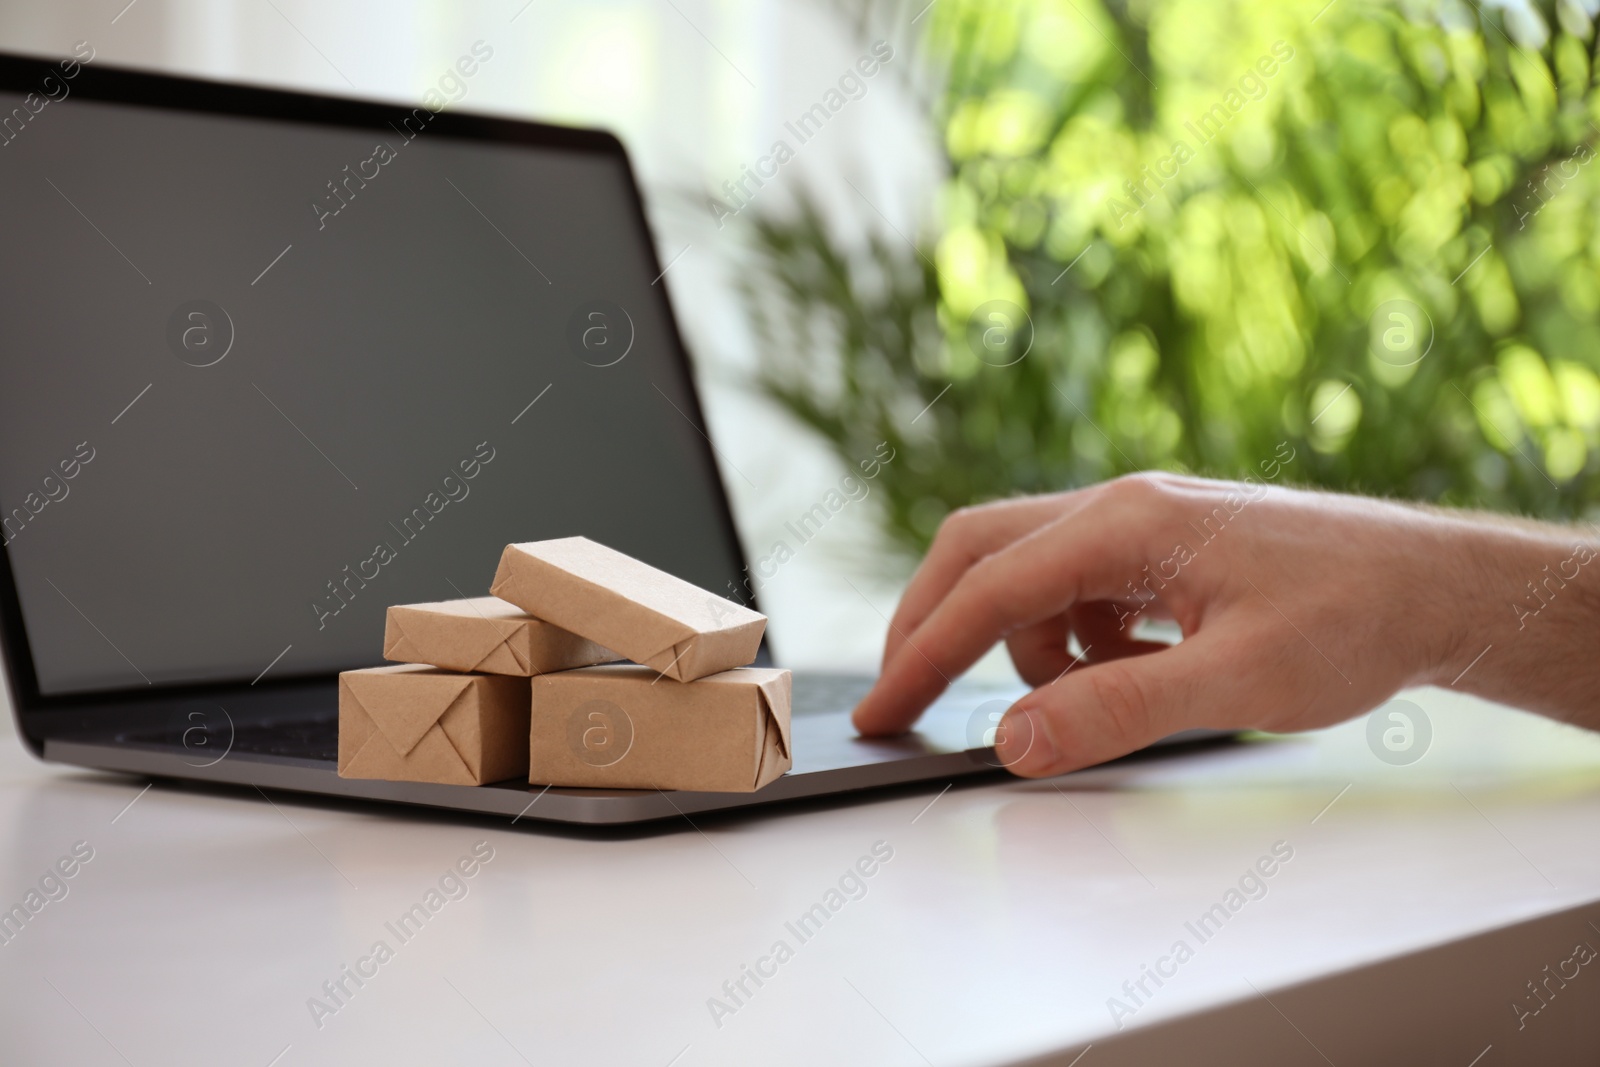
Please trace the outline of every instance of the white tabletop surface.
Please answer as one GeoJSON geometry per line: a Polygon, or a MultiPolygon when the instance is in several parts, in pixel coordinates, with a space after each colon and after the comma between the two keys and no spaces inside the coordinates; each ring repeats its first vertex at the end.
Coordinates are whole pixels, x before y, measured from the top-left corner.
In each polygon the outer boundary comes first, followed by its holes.
{"type": "Polygon", "coordinates": [[[0,906],[10,908],[80,841],[94,854],[0,952],[0,1032],[6,1064],[269,1065],[601,1063],[654,1067],[760,1063],[991,1064],[1054,1053],[1064,1058],[1116,1031],[1107,1002],[1280,841],[1294,856],[1126,1022],[1133,1027],[1600,899],[1600,737],[1441,691],[1410,694],[1430,715],[1435,735],[1424,759],[1393,767],[1373,756],[1361,720],[1328,731],[1104,768],[1048,782],[1002,781],[865,798],[855,803],[673,827],[650,836],[588,837],[381,809],[332,809],[288,794],[202,793],[37,763],[11,738],[0,738],[0,906]],[[494,856],[404,944],[387,927],[481,841],[494,856]],[[803,944],[787,928],[880,841],[893,856],[803,944]],[[735,1012],[715,1021],[707,1002],[783,939],[795,950],[735,1012]],[[316,1020],[307,1002],[382,940],[394,951],[337,1010],[316,1020]]]}

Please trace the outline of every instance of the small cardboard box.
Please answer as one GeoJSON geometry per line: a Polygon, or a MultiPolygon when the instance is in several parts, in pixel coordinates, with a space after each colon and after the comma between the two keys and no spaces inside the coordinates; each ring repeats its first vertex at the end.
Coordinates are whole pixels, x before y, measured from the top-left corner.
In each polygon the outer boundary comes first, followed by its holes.
{"type": "Polygon", "coordinates": [[[510,545],[504,550],[491,591],[526,612],[586,638],[682,683],[753,662],[766,624],[765,616],[586,538],[574,537],[510,545]]]}
{"type": "Polygon", "coordinates": [[[615,661],[621,656],[569,631],[530,616],[508,602],[494,596],[388,607],[383,656],[390,661],[430,665],[456,671],[526,676],[615,661]]]}
{"type": "Polygon", "coordinates": [[[522,776],[528,768],[529,682],[525,677],[453,673],[419,665],[399,665],[340,673],[339,703],[338,772],[341,777],[479,785],[522,776]]]}
{"type": "Polygon", "coordinates": [[[529,782],[554,786],[752,792],[775,780],[792,766],[790,739],[791,675],[786,669],[738,668],[686,683],[670,681],[651,668],[639,666],[601,666],[544,675],[532,680],[532,719],[529,737],[529,782]]]}

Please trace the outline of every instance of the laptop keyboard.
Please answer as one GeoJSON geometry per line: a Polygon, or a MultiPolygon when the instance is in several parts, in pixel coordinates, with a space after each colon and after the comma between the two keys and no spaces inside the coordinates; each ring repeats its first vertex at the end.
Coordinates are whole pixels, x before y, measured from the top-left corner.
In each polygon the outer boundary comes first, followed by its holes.
{"type": "MultiPolygon", "coordinates": [[[[226,751],[245,752],[319,760],[333,761],[337,759],[337,718],[330,717],[311,720],[248,724],[234,723],[232,742],[226,751]]],[[[183,748],[180,740],[167,731],[143,733],[130,733],[118,735],[117,742],[153,745],[175,749],[183,748]]],[[[210,738],[208,748],[192,750],[196,756],[210,758],[223,738],[210,738]]]]}
{"type": "Polygon", "coordinates": [[[236,726],[233,750],[332,761],[338,758],[338,725],[336,717],[298,722],[236,726]]]}
{"type": "Polygon", "coordinates": [[[870,688],[874,679],[865,675],[831,674],[805,672],[796,684],[792,696],[792,715],[799,716],[818,714],[852,709],[870,688]]]}

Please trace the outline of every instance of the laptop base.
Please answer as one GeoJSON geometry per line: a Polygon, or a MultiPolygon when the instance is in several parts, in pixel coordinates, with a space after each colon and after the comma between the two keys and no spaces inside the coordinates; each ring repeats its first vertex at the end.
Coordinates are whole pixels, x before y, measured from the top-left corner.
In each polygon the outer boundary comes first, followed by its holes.
{"type": "MultiPolygon", "coordinates": [[[[1002,768],[992,748],[981,746],[984,733],[1022,689],[959,682],[926,712],[914,732],[895,738],[858,738],[849,720],[849,706],[836,701],[840,691],[864,692],[870,678],[807,675],[802,671],[796,678],[796,694],[812,693],[836,698],[828,707],[797,707],[791,726],[795,761],[793,770],[758,792],[738,793],[541,787],[515,780],[480,787],[340,778],[333,760],[231,749],[222,758],[210,758],[169,743],[130,740],[46,739],[43,758],[113,772],[185,779],[228,786],[253,786],[347,799],[402,804],[508,818],[516,822],[619,826],[922,782],[944,781],[995,772],[1002,768]]],[[[1163,744],[1220,736],[1211,731],[1194,731],[1168,739],[1163,744]]]]}

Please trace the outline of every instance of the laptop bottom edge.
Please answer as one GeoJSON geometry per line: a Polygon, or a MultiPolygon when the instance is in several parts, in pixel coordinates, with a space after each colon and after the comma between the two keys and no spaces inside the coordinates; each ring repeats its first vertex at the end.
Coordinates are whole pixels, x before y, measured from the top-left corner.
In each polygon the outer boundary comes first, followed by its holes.
{"type": "Polygon", "coordinates": [[[337,798],[416,806],[483,815],[501,815],[511,820],[601,826],[618,826],[929,781],[950,779],[997,772],[992,754],[983,750],[933,753],[884,762],[787,775],[753,793],[677,792],[538,787],[515,781],[479,786],[341,778],[327,761],[244,753],[201,765],[179,752],[152,747],[47,739],[43,759],[98,770],[230,786],[276,789],[337,798]]]}

